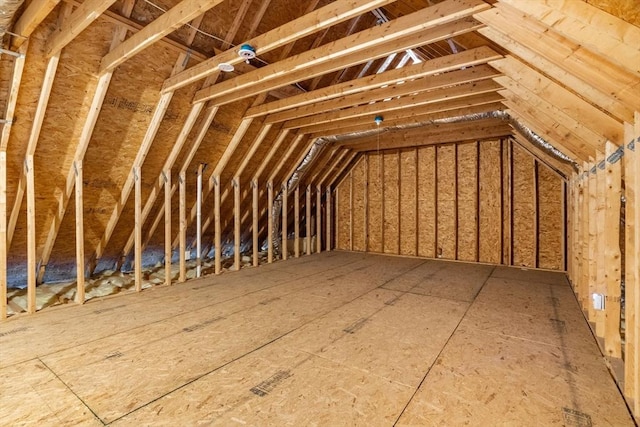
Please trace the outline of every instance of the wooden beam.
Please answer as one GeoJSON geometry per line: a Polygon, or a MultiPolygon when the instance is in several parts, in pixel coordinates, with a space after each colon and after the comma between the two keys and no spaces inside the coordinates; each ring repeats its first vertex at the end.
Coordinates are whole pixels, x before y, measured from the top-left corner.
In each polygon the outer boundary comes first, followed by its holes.
{"type": "Polygon", "coordinates": [[[259,265],[259,253],[258,228],[259,217],[258,194],[258,184],[257,180],[253,180],[252,183],[252,238],[253,248],[252,246],[253,254],[253,266],[256,267],[259,265]]]}
{"type": "Polygon", "coordinates": [[[333,123],[351,118],[377,114],[400,109],[413,108],[420,106],[467,97],[473,95],[485,94],[497,91],[502,88],[500,85],[492,80],[484,80],[479,82],[459,84],[460,85],[437,89],[410,95],[387,101],[327,112],[288,121],[284,123],[284,128],[298,128],[316,125],[329,122],[333,123]]]}
{"type": "Polygon", "coordinates": [[[247,12],[253,0],[242,0],[242,2],[239,6],[235,14],[234,20],[226,34],[222,43],[221,48],[223,50],[229,49],[232,45],[235,37],[239,29],[245,18],[247,12]]]}
{"type": "Polygon", "coordinates": [[[606,215],[606,206],[607,178],[605,168],[605,152],[598,152],[596,156],[596,170],[595,174],[596,184],[596,215],[595,219],[596,223],[595,254],[596,265],[595,288],[595,292],[604,296],[605,300],[605,306],[603,310],[596,311],[596,336],[604,338],[605,334],[605,324],[606,304],[607,286],[605,274],[606,272],[606,251],[605,244],[608,231],[605,227],[606,215]]]}
{"type": "MultiPolygon", "coordinates": [[[[552,118],[561,126],[573,135],[572,141],[574,141],[574,151],[585,153],[587,156],[592,155],[597,150],[604,149],[604,145],[608,138],[600,133],[603,131],[593,131],[585,124],[565,113],[566,110],[555,105],[556,97],[552,97],[553,103],[547,97],[543,98],[533,92],[513,81],[510,77],[505,76],[496,78],[496,81],[512,92],[521,103],[526,103],[531,109],[539,112],[539,114],[544,114],[552,118]]],[[[502,92],[500,93],[508,99],[513,99],[513,97],[508,97],[502,92]]]]}
{"type": "Polygon", "coordinates": [[[165,285],[172,285],[172,221],[171,208],[172,204],[171,179],[171,169],[164,169],[164,217],[165,221],[164,226],[165,276],[165,285]]]}
{"type": "Polygon", "coordinates": [[[222,247],[221,230],[221,205],[220,188],[221,184],[220,179],[220,175],[213,175],[214,195],[214,244],[215,248],[214,263],[214,274],[221,274],[221,261],[222,255],[221,251],[222,247]]]}
{"type": "MultiPolygon", "coordinates": [[[[180,173],[186,173],[202,141],[206,135],[213,120],[219,108],[215,106],[209,106],[205,113],[204,120],[202,120],[200,128],[195,140],[190,146],[190,148],[184,160],[180,169],[180,173]]],[[[181,237],[181,234],[175,237],[172,247],[178,246],[178,241],[181,237]]],[[[188,221],[185,225],[185,230],[189,223],[188,221]]],[[[174,192],[176,188],[172,188],[172,192],[174,192]]],[[[190,217],[191,221],[195,217],[190,217]]],[[[192,209],[191,213],[193,213],[192,209]]],[[[158,220],[157,216],[156,220],[158,220]]]]}
{"type": "Polygon", "coordinates": [[[633,405],[636,418],[640,418],[640,375],[637,374],[640,372],[640,274],[640,255],[638,249],[640,245],[640,210],[640,147],[640,112],[635,112],[635,122],[634,127],[635,141],[635,148],[631,154],[632,158],[631,162],[635,163],[635,168],[629,176],[629,187],[635,198],[634,209],[634,247],[636,248],[633,262],[629,267],[634,273],[634,279],[635,287],[634,298],[635,316],[636,320],[633,335],[635,338],[635,347],[634,362],[636,375],[634,381],[634,395],[635,397],[633,405]]]}
{"type": "Polygon", "coordinates": [[[533,67],[589,101],[591,103],[600,107],[619,120],[631,120],[633,112],[633,102],[629,105],[627,100],[618,99],[615,95],[618,89],[609,89],[612,84],[617,85],[624,84],[624,78],[618,82],[614,83],[616,73],[609,73],[611,65],[605,66],[600,58],[598,66],[584,67],[584,63],[592,63],[592,60],[571,56],[571,50],[578,47],[568,47],[556,38],[552,40],[529,31],[516,20],[502,16],[496,17],[492,10],[490,15],[479,14],[475,17],[490,26],[479,30],[481,34],[498,44],[533,67]],[[609,80],[606,84],[601,80],[609,80]]]}
{"type": "Polygon", "coordinates": [[[187,226],[186,217],[186,173],[183,169],[179,174],[179,262],[180,266],[179,279],[180,284],[186,280],[186,230],[187,226]]]}
{"type": "Polygon", "coordinates": [[[340,164],[350,151],[346,149],[342,149],[342,147],[339,147],[340,154],[336,156],[331,165],[326,169],[325,173],[321,175],[317,181],[319,185],[323,185],[328,178],[330,176],[334,173],[338,166],[340,164]]]}
{"type": "Polygon", "coordinates": [[[565,2],[558,0],[547,0],[543,2],[525,2],[514,0],[502,0],[501,3],[506,3],[513,7],[518,9],[575,43],[584,47],[599,55],[603,56],[634,73],[640,75],[640,52],[637,48],[640,43],[640,29],[636,26],[585,2],[565,2]]]}
{"type": "Polygon", "coordinates": [[[7,159],[7,153],[5,149],[0,149],[0,321],[6,319],[7,315],[7,292],[8,288],[7,277],[7,258],[8,254],[7,241],[7,159]]]}
{"type": "Polygon", "coordinates": [[[19,35],[19,37],[12,37],[11,46],[14,50],[20,48],[28,39],[33,32],[40,24],[58,4],[61,0],[32,0],[19,17],[12,28],[12,32],[19,35]]]}
{"type": "MultiPolygon", "coordinates": [[[[235,270],[239,271],[241,267],[241,256],[240,252],[241,236],[241,209],[240,205],[241,201],[240,186],[240,182],[239,177],[235,177],[232,181],[234,192],[234,213],[233,211],[234,219],[234,262],[235,270]]],[[[218,249],[216,247],[216,252],[218,249]]]]}
{"type": "Polygon", "coordinates": [[[288,186],[286,182],[282,184],[282,188],[281,192],[282,196],[282,221],[281,238],[282,242],[281,245],[282,259],[287,261],[288,255],[288,249],[287,245],[288,241],[288,233],[287,229],[288,225],[288,186]]]}
{"type": "Polygon", "coordinates": [[[274,181],[270,180],[267,182],[268,202],[267,214],[268,218],[268,230],[267,239],[268,263],[273,263],[273,244],[274,218],[273,211],[274,195],[273,182],[274,181]]]}
{"type": "Polygon", "coordinates": [[[49,40],[46,50],[47,57],[50,57],[58,53],[89,26],[92,23],[117,0],[85,0],[71,15],[64,25],[59,28],[49,40]]]}
{"type": "Polygon", "coordinates": [[[294,192],[294,254],[295,258],[299,258],[300,254],[300,187],[296,185],[294,192]]]}
{"type": "Polygon", "coordinates": [[[276,140],[271,146],[271,148],[267,154],[262,161],[260,165],[254,174],[252,180],[256,180],[260,178],[265,169],[270,162],[273,157],[280,149],[280,147],[289,134],[291,130],[281,130],[276,140]]]}
{"type": "MultiPolygon", "coordinates": [[[[410,77],[413,81],[386,84],[381,87],[368,88],[366,92],[359,92],[294,108],[268,115],[267,122],[274,122],[285,121],[339,109],[360,105],[374,101],[380,101],[401,96],[406,96],[416,93],[443,88],[454,85],[498,77],[499,73],[487,65],[472,66],[458,70],[427,77],[410,77]]],[[[393,71],[405,70],[403,68],[393,71]]],[[[382,76],[385,74],[379,74],[375,76],[382,76]]]]}
{"type": "Polygon", "coordinates": [[[316,252],[319,253],[322,251],[322,240],[321,235],[322,223],[321,210],[322,194],[321,187],[319,184],[316,188],[317,191],[316,198],[316,252]]]}
{"type": "MultiPolygon", "coordinates": [[[[280,170],[285,164],[294,151],[300,147],[300,142],[307,138],[303,135],[298,135],[294,140],[288,147],[286,152],[281,156],[279,161],[275,167],[272,171],[267,181],[275,181],[276,177],[280,170]]],[[[305,153],[300,155],[292,169],[295,170],[302,159],[305,154],[306,156],[306,150],[305,153]]],[[[289,178],[293,172],[285,174],[285,179],[289,178]]]]}
{"type": "Polygon", "coordinates": [[[578,154],[571,148],[578,144],[572,141],[568,141],[573,137],[569,132],[563,134],[562,132],[565,128],[556,123],[555,127],[546,126],[551,118],[544,114],[532,114],[535,109],[531,109],[528,104],[513,94],[507,91],[501,91],[502,95],[509,98],[502,103],[509,108],[508,113],[512,117],[518,122],[524,125],[534,131],[538,135],[547,141],[560,152],[569,158],[576,162],[585,161],[584,154],[578,154]],[[556,128],[562,128],[557,131],[556,128]]]}
{"type": "Polygon", "coordinates": [[[332,251],[332,219],[331,200],[332,194],[330,186],[327,186],[326,191],[326,251],[332,251]]]}
{"type": "MultiPolygon", "coordinates": [[[[600,88],[632,108],[637,108],[640,104],[635,95],[640,87],[638,75],[618,66],[609,60],[609,54],[601,56],[595,55],[580,43],[575,43],[555,31],[551,30],[536,19],[526,16],[506,3],[500,3],[497,7],[499,17],[497,22],[508,23],[508,27],[501,27],[501,30],[509,31],[509,36],[517,38],[532,35],[533,39],[527,41],[527,45],[545,55],[550,59],[565,67],[576,76],[600,88]],[[579,65],[583,65],[578,69],[572,68],[579,65]],[[585,68],[584,64],[594,64],[585,68]]],[[[488,16],[491,11],[487,11],[488,16]]]]}
{"type": "Polygon", "coordinates": [[[362,153],[356,152],[351,152],[351,154],[347,157],[345,162],[337,170],[332,176],[330,180],[328,181],[328,185],[337,187],[344,178],[346,174],[350,172],[352,167],[359,158],[362,153]]]}
{"type": "MultiPolygon", "coordinates": [[[[492,111],[496,109],[506,109],[503,105],[496,104],[504,99],[497,91],[483,94],[472,94],[468,96],[450,100],[425,104],[421,106],[414,106],[409,103],[399,109],[384,111],[385,126],[389,126],[393,123],[402,123],[407,124],[415,123],[418,116],[421,122],[428,122],[433,119],[449,117],[462,111],[471,111],[479,107],[479,111],[492,111]],[[491,106],[488,109],[482,106],[491,106]]],[[[371,129],[374,115],[369,114],[346,119],[308,126],[301,130],[315,137],[331,135],[339,135],[352,132],[354,128],[365,126],[367,130],[371,129]]]]}
{"type": "Polygon", "coordinates": [[[250,37],[254,35],[257,31],[258,27],[271,3],[271,0],[264,0],[260,2],[259,9],[255,12],[254,18],[250,27],[247,33],[250,37]]]}
{"type": "Polygon", "coordinates": [[[320,102],[348,96],[404,81],[417,78],[431,76],[441,73],[445,73],[467,67],[471,67],[485,63],[501,56],[492,49],[486,46],[477,48],[408,66],[342,83],[287,98],[270,102],[250,109],[247,113],[247,117],[256,117],[261,115],[270,114],[270,120],[276,120],[280,118],[276,113],[291,109],[295,109],[312,104],[316,105],[320,102]]]}
{"type": "Polygon", "coordinates": [[[589,138],[601,140],[600,144],[593,144],[604,150],[604,138],[614,141],[619,140],[623,137],[622,123],[608,115],[583,99],[524,63],[511,56],[507,56],[503,59],[490,62],[490,65],[508,76],[520,87],[526,88],[532,93],[552,104],[556,109],[552,110],[554,114],[559,110],[565,115],[589,129],[597,135],[589,138]]]}
{"type": "Polygon", "coordinates": [[[338,40],[224,82],[196,93],[193,101],[211,100],[219,106],[239,97],[247,97],[282,86],[364,62],[376,58],[388,55],[399,50],[404,50],[450,36],[452,29],[457,32],[471,31],[477,27],[474,22],[457,21],[489,6],[485,2],[472,0],[455,1],[447,0],[437,5],[426,8],[418,12],[338,40]],[[233,93],[232,99],[223,97],[233,93]]]}
{"type": "Polygon", "coordinates": [[[25,165],[24,163],[26,182],[27,210],[27,216],[26,220],[27,224],[27,312],[31,314],[36,312],[36,235],[35,208],[35,188],[34,159],[32,154],[28,154],[25,159],[25,165]]]}
{"type": "Polygon", "coordinates": [[[6,150],[8,145],[11,130],[14,119],[17,101],[26,59],[26,54],[28,47],[28,43],[22,45],[18,51],[20,56],[15,58],[8,97],[6,101],[5,115],[4,116],[5,122],[2,126],[2,130],[0,136],[0,150],[6,150]]]}
{"type": "MultiPolygon", "coordinates": [[[[299,39],[358,15],[391,2],[391,0],[339,0],[259,36],[245,42],[256,48],[256,53],[260,55],[291,43],[299,39]]],[[[206,77],[216,70],[221,63],[228,63],[234,65],[241,63],[243,59],[239,57],[234,48],[218,54],[214,57],[197,65],[166,81],[163,87],[163,92],[178,89],[206,77]]]]}
{"type": "Polygon", "coordinates": [[[586,240],[588,247],[587,253],[588,257],[587,263],[588,267],[588,280],[587,278],[588,288],[589,321],[595,323],[598,316],[592,302],[592,295],[597,292],[596,283],[597,285],[597,192],[597,183],[595,171],[597,163],[593,159],[588,165],[588,177],[587,214],[585,217],[588,222],[588,236],[586,240]]]}
{"type": "Polygon", "coordinates": [[[79,304],[83,304],[85,300],[85,264],[84,241],[84,212],[83,189],[83,166],[82,162],[75,162],[76,177],[75,190],[75,222],[76,256],[76,266],[77,286],[75,302],[79,304]]]}
{"type": "Polygon", "coordinates": [[[622,160],[618,158],[614,161],[612,157],[617,151],[618,147],[609,140],[606,145],[605,158],[606,165],[605,170],[606,175],[605,182],[606,188],[605,199],[606,207],[604,228],[605,266],[606,297],[605,314],[605,328],[604,339],[605,351],[610,357],[621,358],[622,356],[620,326],[621,328],[621,276],[622,270],[620,244],[620,211],[622,160]]]}
{"type": "MultiPolygon", "coordinates": [[[[201,275],[202,253],[202,230],[201,223],[202,203],[203,199],[202,195],[203,191],[203,180],[204,164],[200,163],[198,167],[197,174],[196,203],[195,202],[196,218],[196,276],[198,279],[201,275]]],[[[215,258],[218,259],[219,255],[215,258]]]]}
{"type": "Polygon", "coordinates": [[[311,238],[312,228],[312,223],[311,216],[312,208],[311,204],[312,200],[311,189],[311,185],[308,185],[306,189],[306,212],[305,216],[306,234],[306,254],[311,256],[312,250],[311,246],[312,242],[311,238]]]}
{"type": "Polygon", "coordinates": [[[638,349],[638,338],[635,334],[635,326],[639,319],[636,317],[635,300],[635,295],[639,290],[638,285],[635,281],[636,254],[635,241],[635,211],[638,207],[633,179],[638,168],[634,158],[635,144],[634,128],[632,124],[625,124],[624,153],[623,159],[624,163],[625,201],[624,227],[625,245],[625,274],[624,278],[625,284],[625,341],[624,374],[624,394],[631,403],[636,397],[634,388],[635,384],[636,368],[634,361],[635,353],[638,349]]]}
{"type": "Polygon", "coordinates": [[[575,135],[563,125],[557,122],[553,117],[538,110],[529,103],[512,92],[504,90],[499,92],[505,98],[504,105],[509,108],[508,114],[519,123],[528,127],[545,140],[556,149],[570,159],[578,163],[587,160],[594,155],[596,151],[590,147],[581,139],[575,135]],[[555,125],[550,126],[551,122],[555,125]]]}
{"type": "Polygon", "coordinates": [[[583,311],[585,311],[588,319],[594,318],[592,300],[589,280],[590,274],[590,246],[589,242],[590,226],[591,221],[589,221],[590,187],[591,182],[589,175],[590,163],[584,162],[581,171],[583,172],[581,181],[582,185],[581,203],[581,231],[582,235],[581,239],[582,245],[582,261],[581,280],[580,278],[583,311]]]}
{"type": "Polygon", "coordinates": [[[135,190],[134,189],[135,218],[134,220],[135,234],[134,265],[134,274],[135,288],[136,292],[140,292],[142,289],[142,233],[141,212],[142,206],[141,183],[141,166],[135,166],[132,170],[135,190]]]}
{"type": "Polygon", "coordinates": [[[639,377],[640,367],[640,276],[638,272],[640,268],[640,259],[638,248],[640,248],[640,235],[638,226],[640,222],[640,166],[639,148],[640,144],[640,114],[636,113],[635,124],[625,123],[624,155],[625,211],[625,339],[624,366],[624,393],[636,418],[640,417],[640,381],[639,377]]]}
{"type": "Polygon", "coordinates": [[[467,140],[482,136],[485,131],[488,135],[505,134],[510,135],[512,131],[506,123],[495,119],[486,119],[478,121],[463,123],[449,123],[433,125],[428,125],[411,129],[390,130],[383,132],[380,136],[382,140],[379,145],[378,134],[339,142],[337,145],[355,150],[368,149],[395,149],[414,144],[426,145],[467,140]]]}
{"type": "Polygon", "coordinates": [[[164,14],[153,21],[141,30],[104,56],[101,62],[100,71],[102,73],[110,71],[114,69],[123,62],[145,49],[165,36],[210,9],[220,4],[223,0],[183,0],[164,14]]]}

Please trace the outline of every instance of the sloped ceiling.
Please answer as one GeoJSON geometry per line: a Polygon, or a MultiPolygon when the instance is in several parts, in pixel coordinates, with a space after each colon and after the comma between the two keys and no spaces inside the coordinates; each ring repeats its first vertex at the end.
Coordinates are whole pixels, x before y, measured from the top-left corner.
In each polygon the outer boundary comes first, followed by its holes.
{"type": "Polygon", "coordinates": [[[203,172],[205,241],[221,243],[233,234],[234,188],[238,188],[243,230],[251,227],[252,184],[260,187],[259,206],[266,206],[267,182],[277,189],[291,177],[314,143],[325,142],[298,183],[330,186],[361,151],[511,136],[567,178],[575,169],[600,158],[607,140],[623,144],[623,122],[632,122],[634,111],[640,111],[640,34],[638,5],[633,1],[483,0],[377,0],[293,1],[281,0],[83,0],[32,0],[16,13],[11,33],[4,36],[4,48],[20,55],[3,55],[0,64],[0,91],[4,116],[0,148],[6,160],[6,208],[9,269],[12,280],[22,281],[28,252],[33,254],[29,267],[39,270],[39,280],[55,280],[75,269],[76,182],[82,182],[86,268],[90,271],[122,264],[133,250],[136,178],[140,180],[142,242],[149,252],[162,247],[166,186],[174,247],[178,244],[179,186],[185,183],[188,243],[194,236],[197,171],[203,172]],[[564,160],[535,145],[520,130],[529,129],[565,155],[564,160]],[[237,51],[246,42],[257,50],[257,58],[245,63],[237,51]],[[449,125],[438,121],[462,116],[477,119],[449,125]],[[517,125],[485,113],[504,110],[517,125]],[[219,191],[219,226],[213,217],[216,187],[219,191]],[[221,63],[234,65],[234,72],[218,70],[221,63]],[[378,115],[384,119],[378,127],[373,120],[378,115]]]}

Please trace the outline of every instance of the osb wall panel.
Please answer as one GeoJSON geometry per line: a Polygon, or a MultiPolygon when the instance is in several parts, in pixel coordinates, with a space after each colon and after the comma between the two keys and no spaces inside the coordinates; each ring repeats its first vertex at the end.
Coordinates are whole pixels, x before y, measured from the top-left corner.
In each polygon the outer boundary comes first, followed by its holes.
{"type": "Polygon", "coordinates": [[[513,143],[511,139],[502,143],[502,192],[501,196],[502,206],[502,264],[508,265],[512,264],[512,226],[513,220],[512,205],[512,192],[513,194],[512,181],[513,172],[512,163],[512,152],[511,147],[513,143]]]}
{"type": "Polygon", "coordinates": [[[513,203],[513,234],[512,238],[513,246],[513,264],[518,266],[535,267],[536,257],[535,248],[536,244],[535,227],[535,200],[534,161],[533,157],[517,145],[513,145],[513,193],[512,197],[513,203]]]}
{"type": "Polygon", "coordinates": [[[410,149],[400,151],[400,204],[401,208],[400,221],[400,253],[404,255],[417,255],[417,239],[418,235],[416,227],[417,226],[416,219],[417,212],[416,208],[417,198],[417,170],[416,166],[417,158],[417,149],[410,149]]]}
{"type": "Polygon", "coordinates": [[[418,161],[418,248],[418,256],[433,258],[436,256],[435,250],[436,228],[436,187],[435,146],[419,148],[417,153],[418,161]]]}
{"type": "Polygon", "coordinates": [[[480,143],[479,164],[479,231],[480,235],[479,242],[479,261],[497,264],[501,262],[502,237],[502,211],[501,204],[502,200],[501,171],[501,141],[485,141],[480,143]]]}
{"type": "Polygon", "coordinates": [[[366,207],[365,203],[366,183],[366,161],[362,157],[352,170],[353,176],[353,205],[352,214],[354,218],[353,223],[353,250],[358,251],[366,251],[365,238],[365,217],[366,207]]]}
{"type": "Polygon", "coordinates": [[[368,189],[368,223],[367,227],[368,233],[368,250],[374,252],[382,253],[382,200],[383,196],[382,191],[382,155],[375,153],[368,154],[368,166],[369,170],[368,175],[369,180],[368,189]]]}
{"type": "MultiPolygon", "coordinates": [[[[159,99],[159,90],[165,80],[170,74],[177,57],[176,53],[156,44],[122,64],[115,70],[91,139],[84,161],[85,247],[87,257],[92,256],[104,232],[112,212],[119,201],[124,183],[130,175],[133,164],[151,120],[156,105],[159,99]]],[[[67,213],[62,225],[61,237],[74,234],[73,216],[67,213]]],[[[73,247],[60,247],[56,246],[53,255],[60,259],[69,259],[74,251],[73,247]]],[[[176,118],[181,114],[170,105],[165,119],[176,118]]],[[[115,234],[128,232],[121,229],[116,229],[115,234]]],[[[110,259],[108,269],[113,267],[110,259]]]]}
{"type": "Polygon", "coordinates": [[[336,234],[336,248],[344,250],[350,250],[351,246],[350,235],[350,204],[351,182],[351,176],[347,175],[345,179],[340,184],[336,190],[336,234]]]}
{"type": "Polygon", "coordinates": [[[387,152],[383,154],[383,189],[384,193],[383,202],[383,217],[384,221],[383,236],[383,251],[386,253],[397,254],[399,251],[399,154],[396,150],[395,152],[387,152]]]}
{"type": "Polygon", "coordinates": [[[477,175],[478,147],[477,143],[464,143],[458,144],[457,189],[457,210],[458,230],[457,234],[458,238],[458,259],[465,261],[477,261],[478,244],[477,225],[478,211],[477,213],[478,195],[477,187],[478,179],[477,175]]]}
{"type": "Polygon", "coordinates": [[[539,223],[538,267],[559,270],[564,269],[563,260],[562,242],[563,238],[562,228],[558,227],[558,219],[563,217],[563,183],[558,179],[557,175],[548,168],[542,165],[538,165],[538,201],[539,223]]]}
{"type": "MultiPolygon", "coordinates": [[[[514,247],[515,265],[536,268],[563,269],[563,183],[560,177],[542,165],[538,165],[537,182],[533,156],[518,147],[513,148],[513,162],[510,161],[512,141],[498,141],[422,147],[416,150],[393,151],[367,154],[368,178],[368,238],[365,242],[368,251],[413,256],[417,244],[418,256],[434,258],[441,254],[434,250],[437,229],[438,250],[443,250],[440,257],[460,260],[510,264],[510,258],[502,260],[509,247],[514,247]],[[400,180],[399,200],[393,192],[399,176],[400,180]],[[380,240],[380,224],[384,224],[384,248],[380,240]],[[379,159],[384,155],[384,171],[380,171],[379,159]],[[395,234],[393,226],[399,222],[399,234],[395,234]],[[512,243],[510,220],[514,218],[512,243]],[[534,235],[535,228],[538,217],[538,236],[534,235]],[[400,242],[391,253],[392,244],[400,242]]],[[[359,229],[358,221],[362,220],[362,207],[357,204],[349,211],[350,174],[339,187],[342,194],[338,196],[338,221],[336,232],[343,241],[339,248],[349,249],[349,244],[343,240],[349,236],[350,228],[359,229]]],[[[366,184],[356,178],[354,182],[354,195],[366,184]]],[[[361,174],[359,166],[352,170],[354,176],[361,174]]]]}
{"type": "Polygon", "coordinates": [[[456,259],[456,242],[457,238],[456,221],[457,216],[456,211],[456,148],[454,144],[450,144],[437,147],[437,252],[436,256],[439,258],[450,259],[456,259]]]}

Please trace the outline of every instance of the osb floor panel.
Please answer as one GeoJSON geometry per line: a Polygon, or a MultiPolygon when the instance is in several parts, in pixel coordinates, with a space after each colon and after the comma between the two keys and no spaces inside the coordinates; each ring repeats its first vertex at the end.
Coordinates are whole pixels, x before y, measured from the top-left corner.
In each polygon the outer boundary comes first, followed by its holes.
{"type": "Polygon", "coordinates": [[[506,425],[625,426],[633,423],[563,274],[470,264],[340,252],[330,252],[181,284],[92,301],[81,307],[70,305],[48,309],[32,316],[20,315],[0,324],[0,425],[98,425],[131,426],[154,425],[292,425],[364,426],[415,425],[506,425]]]}

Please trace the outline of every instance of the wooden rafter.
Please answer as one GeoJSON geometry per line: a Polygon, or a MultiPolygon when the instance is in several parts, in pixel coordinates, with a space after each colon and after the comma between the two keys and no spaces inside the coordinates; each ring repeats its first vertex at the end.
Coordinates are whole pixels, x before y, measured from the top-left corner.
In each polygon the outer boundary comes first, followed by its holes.
{"type": "MultiPolygon", "coordinates": [[[[570,91],[554,82],[525,64],[510,56],[503,59],[489,62],[492,66],[508,76],[519,85],[526,88],[540,97],[551,103],[566,116],[570,117],[575,122],[579,122],[592,132],[601,135],[588,138],[588,143],[594,143],[597,139],[599,143],[594,145],[604,150],[604,140],[608,139],[614,141],[621,140],[623,133],[621,122],[611,117],[570,91]]],[[[557,111],[553,111],[555,116],[557,111]]]]}
{"type": "Polygon", "coordinates": [[[548,116],[541,114],[532,114],[532,111],[526,103],[524,103],[518,98],[507,91],[501,92],[507,99],[503,102],[509,109],[510,115],[548,141],[561,152],[573,160],[578,161],[583,157],[574,151],[573,147],[579,145],[579,142],[571,140],[570,132],[563,132],[564,128],[557,125],[553,127],[546,127],[551,120],[548,116]]]}
{"type": "MultiPolygon", "coordinates": [[[[383,98],[369,97],[369,92],[384,90],[384,86],[391,85],[410,80],[441,74],[445,76],[456,70],[472,67],[467,73],[476,74],[487,71],[481,67],[473,67],[502,56],[487,47],[480,48],[441,58],[362,78],[280,100],[273,101],[249,110],[247,116],[252,117],[268,114],[267,122],[281,121],[304,116],[318,112],[350,105],[349,100],[357,101],[360,95],[363,100],[383,99],[388,95],[383,93],[383,98]],[[363,92],[368,94],[358,95],[363,92]]],[[[445,81],[448,77],[437,76],[445,81]]]]}
{"type": "Polygon", "coordinates": [[[2,126],[2,131],[0,135],[0,150],[6,150],[8,144],[15,113],[17,101],[26,59],[26,54],[28,47],[28,42],[19,48],[19,57],[15,58],[11,81],[11,86],[9,91],[5,113],[5,122],[2,126]]]}
{"type": "Polygon", "coordinates": [[[480,139],[484,139],[488,137],[511,135],[512,129],[505,123],[496,119],[485,119],[477,121],[462,123],[452,123],[432,125],[411,129],[385,131],[381,136],[382,143],[378,142],[378,135],[352,139],[347,141],[339,142],[338,145],[346,147],[356,151],[383,150],[424,145],[480,139]]]}
{"type": "Polygon", "coordinates": [[[60,0],[34,0],[29,3],[27,7],[17,20],[13,27],[12,31],[20,36],[18,37],[13,37],[11,45],[15,50],[27,41],[29,37],[38,26],[60,2],[60,0]]]}
{"type": "MultiPolygon", "coordinates": [[[[406,49],[430,42],[430,37],[425,37],[419,42],[414,40],[407,42],[414,34],[424,34],[426,30],[434,30],[469,16],[474,13],[487,9],[488,5],[482,1],[472,0],[457,1],[448,0],[438,5],[424,9],[413,14],[335,41],[279,62],[200,91],[194,97],[195,102],[212,99],[219,104],[218,98],[231,93],[244,97],[255,95],[254,91],[258,85],[258,93],[301,80],[298,73],[304,73],[306,78],[342,68],[346,65],[332,66],[327,69],[319,66],[330,62],[337,65],[340,59],[348,58],[351,66],[375,57],[386,56],[393,52],[406,49]],[[383,51],[375,53],[373,48],[381,45],[388,46],[383,51]],[[284,84],[278,77],[288,76],[289,83],[284,84]],[[362,54],[366,52],[366,60],[362,54]]],[[[437,39],[446,35],[440,33],[437,39]]]]}
{"type": "Polygon", "coordinates": [[[594,154],[599,144],[602,137],[594,133],[574,122],[548,101],[539,97],[523,88],[508,78],[506,77],[500,82],[510,90],[500,92],[507,100],[511,101],[510,106],[516,103],[521,106],[520,110],[525,111],[534,116],[540,121],[550,123],[557,123],[555,127],[560,135],[564,135],[567,147],[585,159],[594,154]]]}
{"type": "Polygon", "coordinates": [[[226,50],[232,46],[235,37],[239,29],[252,2],[252,0],[243,0],[235,14],[234,20],[231,26],[227,32],[222,43],[221,48],[222,50],[226,50]]]}
{"type": "Polygon", "coordinates": [[[547,0],[543,2],[535,2],[511,0],[501,0],[501,3],[505,3],[522,11],[575,43],[585,47],[596,53],[613,61],[618,65],[640,75],[640,52],[637,48],[640,44],[640,28],[637,27],[586,2],[568,2],[557,0],[547,0]]]}
{"type": "MultiPolygon", "coordinates": [[[[339,0],[315,11],[309,13],[282,26],[247,41],[247,43],[256,48],[259,55],[282,46],[353,17],[386,3],[391,0],[363,0],[353,1],[339,0]]],[[[185,71],[166,81],[163,87],[163,91],[175,90],[206,77],[216,70],[220,63],[228,63],[234,65],[243,61],[233,49],[224,52],[185,71]]]]}
{"type": "Polygon", "coordinates": [[[120,64],[148,47],[176,29],[221,3],[223,0],[184,0],[175,6],[118,46],[107,54],[101,61],[100,72],[103,73],[112,70],[120,64]]]}
{"type": "Polygon", "coordinates": [[[408,82],[370,90],[365,92],[344,96],[337,99],[325,101],[268,116],[268,122],[287,121],[288,126],[298,127],[294,123],[305,122],[305,117],[315,117],[320,114],[338,111],[343,111],[348,108],[366,104],[377,101],[375,105],[379,106],[381,112],[385,111],[385,100],[400,97],[407,97],[414,94],[446,88],[455,85],[471,83],[496,77],[500,74],[488,65],[471,67],[441,74],[427,78],[420,78],[408,82]]]}
{"type": "MultiPolygon", "coordinates": [[[[472,102],[471,105],[450,108],[447,106],[435,108],[429,105],[412,109],[400,110],[384,114],[384,122],[387,127],[414,125],[417,123],[426,123],[452,117],[464,116],[472,114],[480,114],[488,112],[507,109],[500,101],[504,98],[498,94],[490,94],[492,98],[496,98],[492,101],[483,99],[487,94],[475,99],[477,103],[472,102]]],[[[344,135],[349,134],[372,130],[376,126],[370,117],[366,116],[349,120],[333,128],[331,126],[321,125],[324,128],[317,133],[311,132],[312,137],[344,135]]],[[[314,130],[311,128],[306,128],[307,131],[314,130]]],[[[460,99],[452,102],[459,103],[460,99]]],[[[448,102],[437,105],[450,104],[448,102]]]]}
{"type": "Polygon", "coordinates": [[[597,57],[597,66],[584,67],[584,63],[593,63],[594,55],[585,49],[520,13],[515,12],[505,5],[498,10],[494,9],[477,14],[476,17],[490,27],[479,31],[486,36],[537,68],[588,99],[588,101],[600,106],[620,120],[631,120],[634,108],[640,108],[640,101],[634,95],[640,87],[640,82],[633,74],[616,66],[603,57],[597,57]]]}
{"type": "Polygon", "coordinates": [[[98,18],[101,14],[111,6],[117,0],[86,0],[72,13],[70,17],[60,29],[54,35],[48,44],[46,53],[49,58],[61,50],[98,18]]]}
{"type": "Polygon", "coordinates": [[[478,82],[466,83],[455,86],[447,87],[394,99],[387,101],[334,111],[327,112],[285,122],[284,128],[299,128],[303,127],[314,126],[325,123],[330,123],[334,124],[342,120],[346,120],[350,118],[365,116],[370,116],[373,121],[373,116],[391,111],[405,109],[409,109],[429,104],[434,104],[445,101],[468,98],[471,95],[475,96],[483,94],[493,93],[500,89],[500,85],[492,80],[483,80],[478,82]]]}

